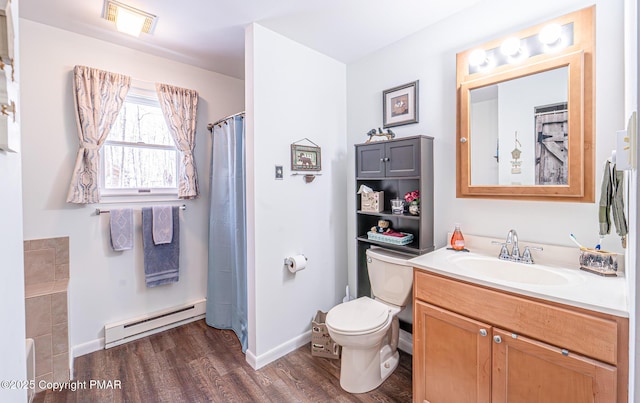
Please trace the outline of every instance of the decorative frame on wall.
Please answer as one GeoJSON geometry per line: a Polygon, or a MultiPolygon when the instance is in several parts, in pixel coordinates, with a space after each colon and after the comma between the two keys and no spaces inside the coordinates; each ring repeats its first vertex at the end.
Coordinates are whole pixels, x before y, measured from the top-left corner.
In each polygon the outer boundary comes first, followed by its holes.
{"type": "Polygon", "coordinates": [[[418,80],[383,91],[383,127],[386,128],[414,123],[418,123],[418,86],[419,80],[418,80]]]}
{"type": "Polygon", "coordinates": [[[313,146],[301,145],[295,143],[291,144],[291,171],[321,171],[321,148],[306,138],[302,140],[306,140],[315,145],[313,146]]]}

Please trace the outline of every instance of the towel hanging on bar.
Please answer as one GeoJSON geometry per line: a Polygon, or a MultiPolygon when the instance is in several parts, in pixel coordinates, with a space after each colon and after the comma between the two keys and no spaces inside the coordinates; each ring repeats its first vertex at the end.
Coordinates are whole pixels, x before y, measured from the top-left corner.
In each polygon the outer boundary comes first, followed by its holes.
{"type": "Polygon", "coordinates": [[[133,230],[134,226],[133,219],[133,210],[130,208],[126,208],[122,209],[115,209],[111,211],[110,220],[110,237],[111,245],[114,251],[121,251],[133,249],[133,230]]]}

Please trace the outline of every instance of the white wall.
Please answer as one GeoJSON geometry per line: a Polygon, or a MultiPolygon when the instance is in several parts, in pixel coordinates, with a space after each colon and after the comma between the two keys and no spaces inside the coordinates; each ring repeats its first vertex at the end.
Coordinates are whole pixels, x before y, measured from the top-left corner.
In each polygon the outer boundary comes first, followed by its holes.
{"type": "Polygon", "coordinates": [[[250,334],[248,360],[255,367],[259,367],[309,341],[311,320],[317,310],[328,310],[342,299],[346,282],[346,173],[346,66],[257,24],[253,24],[246,30],[246,86],[247,112],[248,176],[249,195],[248,208],[249,255],[250,334]],[[319,145],[322,153],[322,173],[311,183],[305,185],[302,176],[290,176],[290,145],[306,137],[319,145]],[[284,257],[300,253],[309,259],[307,268],[293,275],[283,265],[284,257]],[[274,165],[284,165],[284,180],[274,180],[274,165]]]}
{"type": "Polygon", "coordinates": [[[210,134],[206,128],[208,123],[244,109],[244,82],[240,80],[26,20],[21,20],[22,82],[24,239],[70,236],[70,280],[69,301],[70,343],[76,355],[100,348],[105,324],[205,297],[206,292],[208,207],[210,134]],[[200,199],[184,202],[188,208],[181,215],[181,235],[180,282],[147,290],[144,283],[139,208],[150,204],[134,204],[137,229],[134,250],[116,253],[110,249],[108,237],[108,214],[93,216],[96,207],[109,208],[109,205],[74,205],[65,202],[70,178],[78,147],[78,141],[72,97],[72,70],[74,65],[84,65],[129,75],[134,79],[164,83],[197,90],[200,96],[198,111],[195,155],[201,193],[200,199]]]}
{"type": "MultiPolygon", "coordinates": [[[[22,250],[22,177],[20,173],[22,169],[22,154],[0,151],[0,188],[2,192],[0,199],[0,222],[2,226],[0,233],[0,256],[2,256],[2,281],[0,281],[0,323],[4,324],[4,331],[0,333],[0,381],[17,380],[27,380],[27,374],[25,344],[24,289],[24,262],[22,250]]],[[[22,402],[27,400],[27,389],[8,389],[0,386],[0,401],[7,402],[22,402]]],[[[15,1],[11,4],[13,11],[13,22],[17,42],[20,38],[18,11],[19,2],[15,1]]],[[[17,46],[13,57],[20,63],[20,50],[17,46]]],[[[21,80],[20,70],[16,68],[15,79],[19,84],[21,80]]],[[[18,103],[18,123],[20,118],[20,103],[18,103]]]]}
{"type": "MultiPolygon", "coordinates": [[[[2,228],[0,232],[0,255],[2,259],[2,279],[0,283],[0,321],[3,325],[3,330],[0,334],[0,381],[15,380],[26,380],[25,325],[25,301],[23,248],[22,199],[21,154],[0,151],[0,188],[2,192],[0,199],[0,221],[2,228]]],[[[26,401],[27,393],[26,389],[7,389],[0,386],[0,402],[21,402],[26,401]]],[[[18,15],[18,2],[12,2],[16,40],[20,38],[18,15]]],[[[20,50],[15,48],[15,60],[20,61],[20,50]]],[[[20,71],[15,71],[17,83],[21,82],[20,71]]]]}
{"type": "MultiPolygon", "coordinates": [[[[2,256],[2,281],[0,281],[0,321],[3,325],[4,331],[0,332],[0,355],[2,363],[0,365],[0,381],[9,380],[26,380],[25,335],[25,307],[22,221],[21,155],[0,151],[0,186],[4,195],[0,198],[0,220],[2,227],[0,234],[0,256],[2,256]]],[[[8,390],[0,387],[0,401],[7,402],[16,402],[26,400],[26,390],[8,390]]]]}
{"type": "MultiPolygon", "coordinates": [[[[576,0],[560,2],[552,0],[530,2],[499,0],[484,0],[473,7],[348,66],[348,127],[349,145],[364,141],[366,132],[372,127],[381,126],[382,116],[381,94],[383,90],[418,79],[420,80],[420,123],[393,128],[399,137],[420,134],[434,136],[435,208],[435,240],[437,248],[446,245],[446,231],[452,231],[455,222],[462,223],[462,233],[505,237],[510,228],[516,228],[521,240],[572,246],[567,235],[574,233],[580,241],[587,245],[595,245],[598,240],[597,203],[574,203],[486,200],[456,198],[455,190],[456,76],[456,53],[535,24],[591,5],[593,1],[576,0]]],[[[602,175],[602,164],[615,146],[615,131],[625,127],[623,71],[623,0],[599,0],[596,9],[596,185],[598,190],[602,175]]],[[[349,284],[355,286],[355,207],[352,195],[355,190],[353,154],[349,153],[348,178],[349,245],[349,284]]],[[[606,238],[603,248],[621,251],[619,238],[615,234],[606,238]]]]}

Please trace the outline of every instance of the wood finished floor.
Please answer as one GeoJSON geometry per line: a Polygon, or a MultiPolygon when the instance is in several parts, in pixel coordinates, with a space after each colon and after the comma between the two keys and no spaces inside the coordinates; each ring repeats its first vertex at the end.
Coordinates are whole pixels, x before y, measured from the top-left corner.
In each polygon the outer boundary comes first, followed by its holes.
{"type": "Polygon", "coordinates": [[[400,352],[400,364],[394,372],[379,388],[365,394],[349,394],[342,390],[339,384],[340,361],[311,356],[309,344],[256,371],[247,364],[235,334],[231,331],[210,328],[201,320],[107,350],[103,350],[79,357],[75,361],[76,380],[83,381],[98,380],[121,380],[122,389],[46,391],[38,393],[34,399],[35,403],[64,402],[284,402],[412,402],[412,363],[410,355],[400,352]]]}

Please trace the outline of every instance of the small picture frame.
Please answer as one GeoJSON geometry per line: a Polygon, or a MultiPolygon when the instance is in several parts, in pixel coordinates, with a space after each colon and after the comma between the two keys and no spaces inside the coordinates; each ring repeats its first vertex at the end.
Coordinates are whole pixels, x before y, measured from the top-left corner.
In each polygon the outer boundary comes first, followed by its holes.
{"type": "Polygon", "coordinates": [[[320,147],[309,146],[296,144],[291,144],[291,171],[321,171],[321,151],[320,147]]]}
{"type": "Polygon", "coordinates": [[[419,80],[402,85],[383,91],[383,127],[386,128],[414,123],[418,123],[418,86],[419,80]]]}

